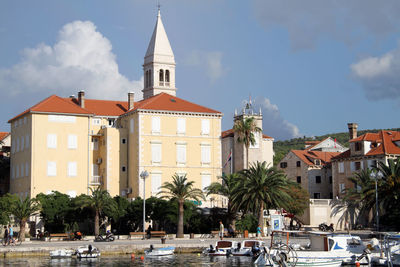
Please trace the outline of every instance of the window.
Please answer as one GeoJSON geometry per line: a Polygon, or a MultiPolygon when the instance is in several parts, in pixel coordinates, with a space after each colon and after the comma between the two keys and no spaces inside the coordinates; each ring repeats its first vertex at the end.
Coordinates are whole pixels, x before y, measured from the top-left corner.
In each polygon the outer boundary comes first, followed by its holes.
{"type": "Polygon", "coordinates": [[[122,166],[122,172],[125,172],[126,171],[126,167],[124,166],[122,166]]]}
{"type": "Polygon", "coordinates": [[[281,162],[280,165],[281,168],[286,168],[287,166],[287,162],[281,162]]]}
{"type": "Polygon", "coordinates": [[[56,176],[57,174],[57,169],[56,162],[54,161],[47,161],[47,176],[56,176]]]}
{"type": "Polygon", "coordinates": [[[301,183],[301,176],[297,176],[297,183],[301,183]]]}
{"type": "Polygon", "coordinates": [[[113,127],[115,122],[115,119],[111,118],[113,119],[108,119],[108,125],[111,127],[113,127]]]}
{"type": "Polygon", "coordinates": [[[98,142],[99,144],[98,140],[99,142],[98,138],[92,138],[92,141],[93,145],[92,143],[93,147],[92,145],[93,150],[98,150],[98,142]]]}
{"type": "Polygon", "coordinates": [[[361,168],[361,162],[355,162],[355,170],[360,170],[361,168]]]}
{"type": "Polygon", "coordinates": [[[92,125],[101,125],[101,119],[99,118],[93,118],[92,121],[92,125]]]}
{"type": "Polygon", "coordinates": [[[149,87],[149,71],[146,71],[145,74],[146,78],[145,76],[145,88],[149,87]]]}
{"type": "Polygon", "coordinates": [[[23,151],[24,149],[24,136],[21,136],[20,143],[20,151],[23,151]]]}
{"type": "Polygon", "coordinates": [[[205,191],[205,188],[211,185],[211,175],[209,174],[203,174],[201,175],[202,179],[202,190],[205,191]]]}
{"type": "Polygon", "coordinates": [[[152,173],[151,176],[151,195],[157,195],[159,191],[160,193],[161,181],[161,173],[152,173]]]}
{"type": "Polygon", "coordinates": [[[321,165],[321,160],[320,159],[316,159],[315,161],[315,165],[321,165]]]}
{"type": "Polygon", "coordinates": [[[20,176],[23,177],[24,177],[24,164],[21,164],[20,167],[21,173],[20,171],[20,176]]]}
{"type": "Polygon", "coordinates": [[[148,86],[151,87],[153,85],[152,80],[152,71],[150,68],[149,73],[149,82],[148,86]]]}
{"type": "Polygon", "coordinates": [[[27,135],[25,137],[25,147],[28,148],[29,148],[30,144],[30,137],[31,136],[27,135]]]}
{"type": "Polygon", "coordinates": [[[330,199],[333,199],[333,194],[334,193],[330,192],[330,199]]]}
{"type": "Polygon", "coordinates": [[[16,150],[14,151],[19,152],[19,137],[16,137],[16,150]]]}
{"type": "Polygon", "coordinates": [[[321,176],[316,176],[316,183],[321,183],[321,176]]]}
{"type": "Polygon", "coordinates": [[[177,134],[185,134],[186,130],[186,119],[182,118],[178,118],[177,121],[177,134]]]}
{"type": "Polygon", "coordinates": [[[18,165],[15,165],[16,171],[16,178],[19,178],[20,176],[19,172],[19,168],[18,165]]]}
{"type": "Polygon", "coordinates": [[[160,134],[160,125],[161,127],[160,123],[161,125],[160,117],[152,117],[152,133],[155,134],[160,134]]]}
{"type": "Polygon", "coordinates": [[[164,70],[162,69],[160,69],[159,74],[159,80],[160,82],[164,81],[164,70]]]}
{"type": "Polygon", "coordinates": [[[340,173],[344,173],[344,162],[339,162],[338,167],[338,172],[340,173]]]}
{"type": "Polygon", "coordinates": [[[345,191],[345,184],[344,183],[340,183],[339,186],[339,191],[340,193],[344,193],[345,191]]]}
{"type": "Polygon", "coordinates": [[[375,160],[369,160],[367,161],[368,167],[368,168],[372,168],[377,166],[377,161],[375,160]]]}
{"type": "Polygon", "coordinates": [[[165,73],[165,82],[168,83],[170,82],[170,74],[169,70],[166,70],[165,73]]]}
{"type": "Polygon", "coordinates": [[[332,176],[329,176],[329,183],[332,184],[332,176]]]}
{"type": "Polygon", "coordinates": [[[25,167],[25,172],[26,176],[29,176],[29,166],[28,162],[26,162],[25,167]]]}
{"type": "Polygon", "coordinates": [[[132,117],[130,120],[130,133],[134,133],[134,120],[132,117]]]}
{"type": "Polygon", "coordinates": [[[185,164],[186,162],[186,144],[179,144],[176,146],[177,156],[177,164],[185,164]]]}
{"type": "Polygon", "coordinates": [[[47,137],[47,147],[52,149],[56,149],[57,147],[57,135],[55,134],[48,134],[47,137]]]}
{"type": "Polygon", "coordinates": [[[362,147],[361,142],[355,142],[354,146],[355,144],[355,151],[361,151],[362,147]]]}
{"type": "Polygon", "coordinates": [[[121,142],[122,144],[126,144],[126,139],[124,138],[122,138],[121,142]]]}
{"type": "Polygon", "coordinates": [[[202,119],[201,122],[201,134],[204,135],[209,135],[210,133],[210,121],[207,119],[202,119]]]}
{"type": "Polygon", "coordinates": [[[97,164],[93,164],[92,167],[92,176],[99,176],[99,166],[97,164]]]}
{"type": "Polygon", "coordinates": [[[77,135],[70,134],[69,136],[68,134],[68,149],[77,149],[77,135]]]}
{"type": "Polygon", "coordinates": [[[26,124],[27,120],[26,116],[25,118],[24,116],[23,123],[26,124]]]}
{"type": "Polygon", "coordinates": [[[151,143],[152,159],[152,163],[161,163],[161,144],[159,143],[153,143],[152,145],[151,143]]]}
{"type": "Polygon", "coordinates": [[[68,162],[68,169],[67,173],[68,177],[76,177],[77,175],[77,162],[68,162]]]}
{"type": "Polygon", "coordinates": [[[211,161],[211,146],[207,145],[202,145],[201,148],[201,163],[204,164],[209,164],[211,161]]]}
{"type": "Polygon", "coordinates": [[[299,161],[297,161],[296,164],[297,167],[301,167],[301,162],[299,161]]]}
{"type": "Polygon", "coordinates": [[[320,193],[314,193],[314,199],[320,199],[320,193]]]}

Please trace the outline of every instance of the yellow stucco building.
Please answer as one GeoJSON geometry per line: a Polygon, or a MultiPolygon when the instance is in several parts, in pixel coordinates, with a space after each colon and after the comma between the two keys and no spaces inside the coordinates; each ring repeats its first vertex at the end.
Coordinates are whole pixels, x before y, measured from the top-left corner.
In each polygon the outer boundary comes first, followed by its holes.
{"type": "MultiPolygon", "coordinates": [[[[54,95],[49,97],[9,120],[12,135],[10,192],[17,194],[21,197],[34,197],[39,193],[49,193],[54,190],[74,196],[89,193],[89,187],[101,186],[112,194],[134,198],[138,196],[143,197],[143,181],[140,177],[140,173],[145,170],[150,174],[146,180],[146,198],[157,194],[161,185],[167,181],[171,181],[174,174],[187,175],[188,179],[194,181],[196,187],[201,189],[216,181],[221,174],[221,125],[222,113],[187,101],[176,97],[175,78],[175,59],[159,13],[155,28],[144,59],[144,78],[143,100],[134,102],[134,93],[128,93],[127,101],[114,101],[86,99],[84,91],[80,91],[77,97],[73,96],[65,98],[54,95]]],[[[211,206],[210,201],[205,201],[201,206],[211,206]]]]}

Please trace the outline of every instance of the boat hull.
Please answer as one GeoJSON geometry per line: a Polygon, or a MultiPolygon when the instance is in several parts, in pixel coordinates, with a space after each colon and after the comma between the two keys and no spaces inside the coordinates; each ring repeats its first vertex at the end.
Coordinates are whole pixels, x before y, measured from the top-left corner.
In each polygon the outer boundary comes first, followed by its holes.
{"type": "Polygon", "coordinates": [[[146,256],[151,257],[168,256],[173,255],[175,250],[175,247],[166,247],[164,248],[159,248],[150,250],[146,250],[145,253],[146,256]]]}

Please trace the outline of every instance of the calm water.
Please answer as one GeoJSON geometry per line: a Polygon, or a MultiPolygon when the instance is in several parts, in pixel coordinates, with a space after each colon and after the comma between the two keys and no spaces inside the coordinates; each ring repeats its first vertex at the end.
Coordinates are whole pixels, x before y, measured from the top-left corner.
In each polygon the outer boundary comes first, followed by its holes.
{"type": "Polygon", "coordinates": [[[219,267],[228,266],[238,267],[241,266],[254,266],[250,257],[213,257],[191,254],[181,254],[177,255],[157,258],[146,258],[142,260],[138,258],[132,260],[129,256],[111,257],[102,257],[98,259],[87,259],[79,260],[75,258],[63,259],[51,259],[47,257],[20,258],[12,259],[0,259],[0,266],[15,266],[34,267],[55,266],[59,267],[70,266],[129,266],[138,266],[142,267],[159,266],[204,266],[202,267],[211,266],[219,267]]]}

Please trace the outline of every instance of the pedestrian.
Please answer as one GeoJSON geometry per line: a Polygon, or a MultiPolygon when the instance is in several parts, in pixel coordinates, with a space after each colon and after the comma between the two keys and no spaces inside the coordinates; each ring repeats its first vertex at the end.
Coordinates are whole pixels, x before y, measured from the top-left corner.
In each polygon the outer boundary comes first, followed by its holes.
{"type": "Polygon", "coordinates": [[[223,240],[224,234],[224,226],[222,222],[223,221],[218,222],[220,223],[219,232],[220,240],[223,240]]]}
{"type": "Polygon", "coordinates": [[[9,234],[7,226],[4,226],[4,235],[3,244],[5,245],[9,244],[8,243],[9,234]]]}
{"type": "Polygon", "coordinates": [[[262,233],[261,229],[260,224],[258,224],[256,236],[258,237],[256,238],[260,238],[262,234],[262,233]]]}
{"type": "Polygon", "coordinates": [[[13,229],[9,223],[8,228],[8,232],[9,236],[8,240],[8,244],[13,243],[13,244],[15,243],[13,237],[13,229]]]}
{"type": "Polygon", "coordinates": [[[270,234],[270,225],[268,219],[266,222],[267,232],[267,236],[271,235],[270,234]]]}

